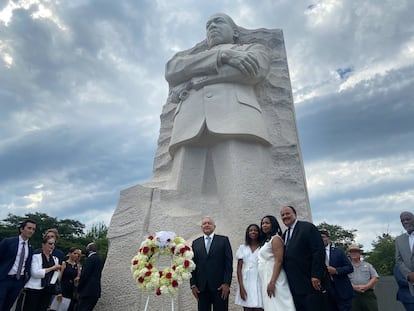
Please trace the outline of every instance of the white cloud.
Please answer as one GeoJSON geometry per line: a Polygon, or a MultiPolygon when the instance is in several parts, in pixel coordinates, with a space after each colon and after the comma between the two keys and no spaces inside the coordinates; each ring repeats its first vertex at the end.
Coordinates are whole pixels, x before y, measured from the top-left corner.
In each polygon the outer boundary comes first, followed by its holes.
{"type": "Polygon", "coordinates": [[[414,132],[412,124],[413,111],[414,25],[412,21],[414,1],[359,1],[319,0],[312,3],[305,1],[229,1],[110,1],[99,3],[88,1],[61,1],[19,0],[7,2],[0,11],[0,211],[1,218],[10,213],[24,215],[29,204],[33,211],[42,211],[58,217],[75,218],[89,225],[98,220],[108,222],[122,189],[142,182],[150,177],[154,152],[159,130],[159,116],[167,96],[168,86],[164,78],[165,63],[176,52],[192,46],[205,37],[205,18],[216,12],[226,12],[245,28],[282,28],[284,33],[287,53],[314,219],[357,229],[358,237],[367,248],[373,239],[388,229],[397,234],[401,231],[398,214],[413,205],[414,166],[412,144],[414,132]]]}

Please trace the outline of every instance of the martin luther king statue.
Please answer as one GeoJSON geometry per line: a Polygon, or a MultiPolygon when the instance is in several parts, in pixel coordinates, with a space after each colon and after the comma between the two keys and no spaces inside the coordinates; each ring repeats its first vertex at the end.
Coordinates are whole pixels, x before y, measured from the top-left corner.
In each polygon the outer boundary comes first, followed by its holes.
{"type": "MultiPolygon", "coordinates": [[[[238,26],[227,14],[215,14],[207,19],[205,39],[191,48],[177,53],[167,62],[165,75],[169,88],[169,94],[161,114],[161,124],[157,150],[154,161],[153,175],[146,183],[122,190],[119,203],[112,217],[108,233],[110,245],[102,280],[104,290],[97,310],[141,310],[148,294],[139,292],[130,272],[130,261],[147,235],[163,230],[172,231],[190,242],[200,235],[200,219],[207,215],[216,220],[216,232],[229,236],[234,252],[239,245],[244,243],[244,229],[251,223],[258,223],[264,215],[271,214],[278,217],[280,208],[287,205],[295,205],[300,219],[311,220],[311,215],[298,136],[284,41],[282,31],[277,29],[259,29],[249,30],[238,26]]],[[[175,303],[177,310],[195,310],[195,302],[188,285],[183,287],[175,303]]],[[[155,297],[148,310],[160,310],[155,297]]],[[[230,311],[233,300],[230,296],[230,311]]]]}

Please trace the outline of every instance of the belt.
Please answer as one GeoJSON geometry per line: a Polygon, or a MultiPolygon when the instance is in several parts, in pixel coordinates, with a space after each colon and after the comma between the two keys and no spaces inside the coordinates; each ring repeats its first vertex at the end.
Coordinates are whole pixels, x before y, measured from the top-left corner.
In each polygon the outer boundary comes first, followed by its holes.
{"type": "MultiPolygon", "coordinates": [[[[10,279],[17,279],[17,275],[15,274],[11,275],[7,275],[7,278],[10,279]]],[[[22,275],[21,274],[20,279],[23,279],[24,277],[24,275],[22,275]]]]}

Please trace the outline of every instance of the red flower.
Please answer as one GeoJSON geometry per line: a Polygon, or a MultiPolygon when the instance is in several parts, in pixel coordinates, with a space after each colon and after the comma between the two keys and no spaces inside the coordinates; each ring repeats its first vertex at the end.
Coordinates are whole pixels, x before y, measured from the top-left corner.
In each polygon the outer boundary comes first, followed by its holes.
{"type": "Polygon", "coordinates": [[[178,287],[179,285],[178,281],[177,280],[173,280],[171,284],[173,288],[174,287],[178,287]]]}
{"type": "Polygon", "coordinates": [[[173,247],[171,247],[171,251],[174,255],[175,250],[175,246],[173,247]]]}
{"type": "Polygon", "coordinates": [[[171,279],[172,277],[172,273],[171,272],[167,272],[165,276],[167,279],[171,279]]]}
{"type": "Polygon", "coordinates": [[[153,267],[151,263],[148,263],[147,266],[147,267],[150,271],[153,267]]]}
{"type": "Polygon", "coordinates": [[[151,235],[149,236],[148,237],[149,240],[153,240],[155,238],[151,235]]]}
{"type": "Polygon", "coordinates": [[[185,247],[184,247],[180,249],[180,253],[183,254],[187,251],[185,247]]]}
{"type": "Polygon", "coordinates": [[[143,283],[144,281],[144,277],[139,277],[138,280],[138,282],[143,283]]]}
{"type": "Polygon", "coordinates": [[[145,274],[145,276],[149,276],[153,273],[151,271],[147,271],[145,274]]]}
{"type": "Polygon", "coordinates": [[[176,266],[174,266],[176,265],[172,266],[172,270],[176,271],[174,270],[176,270],[176,266]]]}
{"type": "Polygon", "coordinates": [[[137,265],[138,264],[138,260],[134,260],[133,263],[133,265],[137,265]]]}
{"type": "Polygon", "coordinates": [[[155,251],[155,247],[153,247],[155,246],[151,247],[151,252],[154,253],[155,251]]]}
{"type": "Polygon", "coordinates": [[[157,296],[160,296],[161,295],[161,291],[160,288],[157,288],[156,293],[157,296]]]}
{"type": "Polygon", "coordinates": [[[146,246],[142,248],[142,252],[145,254],[147,254],[149,252],[149,248],[146,246]]]}
{"type": "Polygon", "coordinates": [[[189,260],[185,260],[183,264],[185,268],[188,268],[190,265],[190,261],[189,260]]]}

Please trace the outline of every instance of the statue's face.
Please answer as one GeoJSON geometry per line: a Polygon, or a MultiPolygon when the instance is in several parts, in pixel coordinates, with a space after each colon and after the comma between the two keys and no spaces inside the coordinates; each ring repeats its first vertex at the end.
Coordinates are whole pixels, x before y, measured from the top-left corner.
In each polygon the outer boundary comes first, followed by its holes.
{"type": "Polygon", "coordinates": [[[206,25],[207,42],[210,47],[221,44],[232,43],[234,42],[233,35],[234,37],[234,30],[229,21],[224,16],[218,15],[213,15],[208,21],[206,25]]]}

